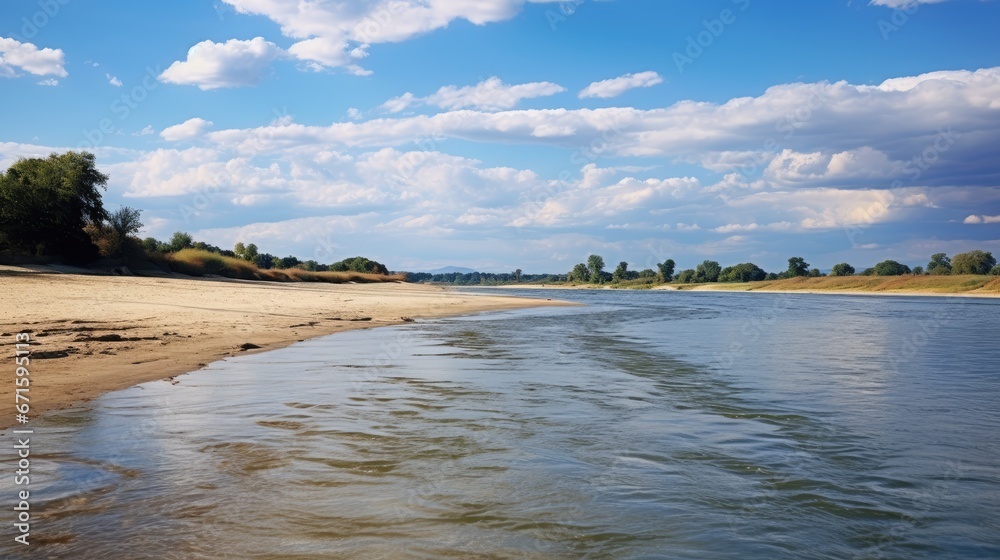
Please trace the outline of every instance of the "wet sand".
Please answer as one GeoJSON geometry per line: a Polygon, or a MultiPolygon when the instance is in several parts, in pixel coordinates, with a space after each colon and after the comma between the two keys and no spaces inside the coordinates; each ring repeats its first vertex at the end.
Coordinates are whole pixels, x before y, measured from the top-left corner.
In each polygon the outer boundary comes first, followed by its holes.
{"type": "Polygon", "coordinates": [[[0,388],[10,404],[0,414],[0,429],[14,425],[15,335],[26,332],[31,336],[30,417],[89,400],[103,393],[154,380],[172,378],[228,356],[277,348],[305,339],[353,329],[398,324],[413,320],[564,303],[537,299],[475,295],[434,287],[398,283],[372,284],[273,283],[210,279],[117,277],[49,273],[4,266],[0,272],[0,335],[8,365],[0,379],[0,388]]]}

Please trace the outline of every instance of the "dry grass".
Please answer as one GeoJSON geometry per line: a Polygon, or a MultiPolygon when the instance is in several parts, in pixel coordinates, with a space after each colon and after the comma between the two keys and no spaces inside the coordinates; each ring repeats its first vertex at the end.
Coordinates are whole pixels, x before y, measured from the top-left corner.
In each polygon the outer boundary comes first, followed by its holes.
{"type": "Polygon", "coordinates": [[[707,289],[749,291],[812,291],[833,292],[918,293],[959,294],[967,293],[978,294],[1000,294],[1000,277],[988,275],[930,276],[903,275],[890,277],[860,276],[807,278],[803,277],[770,281],[730,284],[732,283],[690,285],[680,286],[679,289],[707,289]]]}
{"type": "Polygon", "coordinates": [[[352,272],[313,272],[295,268],[278,270],[272,269],[260,269],[253,264],[242,259],[220,255],[212,252],[194,249],[184,249],[175,253],[166,254],[161,257],[164,263],[176,272],[193,276],[217,275],[236,279],[289,282],[364,283],[397,282],[407,280],[403,274],[386,275],[352,272]]]}

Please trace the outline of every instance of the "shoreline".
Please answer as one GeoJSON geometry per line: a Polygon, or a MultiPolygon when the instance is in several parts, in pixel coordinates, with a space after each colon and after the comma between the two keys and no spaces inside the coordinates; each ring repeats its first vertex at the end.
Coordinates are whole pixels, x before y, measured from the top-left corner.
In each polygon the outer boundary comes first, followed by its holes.
{"type": "Polygon", "coordinates": [[[540,285],[536,284],[485,286],[463,286],[468,288],[485,289],[564,290],[595,290],[697,292],[722,292],[792,294],[879,296],[953,297],[974,298],[1000,298],[1000,278],[971,276],[933,277],[841,277],[800,278],[742,283],[659,284],[650,287],[643,287],[577,284],[579,285],[540,285]],[[976,282],[971,287],[968,282],[976,282]]]}
{"type": "MultiPolygon", "coordinates": [[[[168,278],[74,275],[7,267],[0,271],[0,301],[8,311],[0,324],[0,338],[7,347],[3,352],[13,366],[15,334],[28,332],[31,339],[29,419],[50,411],[73,407],[105,393],[156,380],[169,380],[226,357],[281,348],[296,342],[345,331],[403,324],[419,319],[432,319],[531,307],[577,305],[567,302],[499,295],[495,296],[463,293],[440,287],[398,283],[368,284],[283,283],[252,282],[215,278],[168,278]]],[[[0,387],[13,403],[16,375],[12,366],[0,380],[0,387]]],[[[15,426],[15,411],[12,405],[0,415],[0,431],[15,426]]]]}

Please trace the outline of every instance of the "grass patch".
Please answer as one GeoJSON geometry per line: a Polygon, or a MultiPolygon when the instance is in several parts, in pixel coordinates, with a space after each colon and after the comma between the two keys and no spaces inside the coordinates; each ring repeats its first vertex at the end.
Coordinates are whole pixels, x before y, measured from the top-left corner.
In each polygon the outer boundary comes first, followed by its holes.
{"type": "Polygon", "coordinates": [[[743,284],[699,284],[679,285],[678,289],[705,289],[749,291],[815,291],[832,292],[849,291],[879,293],[912,292],[950,294],[973,293],[1000,293],[1000,277],[984,275],[961,275],[957,276],[937,275],[904,275],[888,277],[864,276],[830,277],[802,277],[769,281],[752,282],[743,284]]]}
{"type": "Polygon", "coordinates": [[[213,252],[195,249],[184,249],[175,253],[169,253],[158,257],[160,262],[176,272],[193,276],[219,275],[228,278],[282,282],[367,283],[398,282],[406,281],[405,274],[384,275],[355,272],[315,272],[298,269],[259,269],[256,265],[240,258],[228,257],[213,252]]]}

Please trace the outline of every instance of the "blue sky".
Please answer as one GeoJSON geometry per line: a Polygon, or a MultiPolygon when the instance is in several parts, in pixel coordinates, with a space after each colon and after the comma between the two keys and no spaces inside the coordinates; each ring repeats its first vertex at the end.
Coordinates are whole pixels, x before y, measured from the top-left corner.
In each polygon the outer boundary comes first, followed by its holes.
{"type": "Polygon", "coordinates": [[[367,1],[208,0],[162,3],[8,0],[0,17],[0,164],[69,149],[92,150],[111,179],[105,203],[142,208],[147,234],[163,239],[179,229],[220,247],[251,241],[267,252],[327,262],[361,254],[409,271],[456,265],[492,271],[564,272],[593,252],[640,269],[672,257],[684,269],[708,258],[728,264],[748,261],[779,271],[794,254],[823,269],[843,260],[862,268],[888,258],[922,266],[932,253],[1000,249],[1000,41],[1000,1],[763,2],[758,0],[676,1],[411,0],[367,1]]]}

